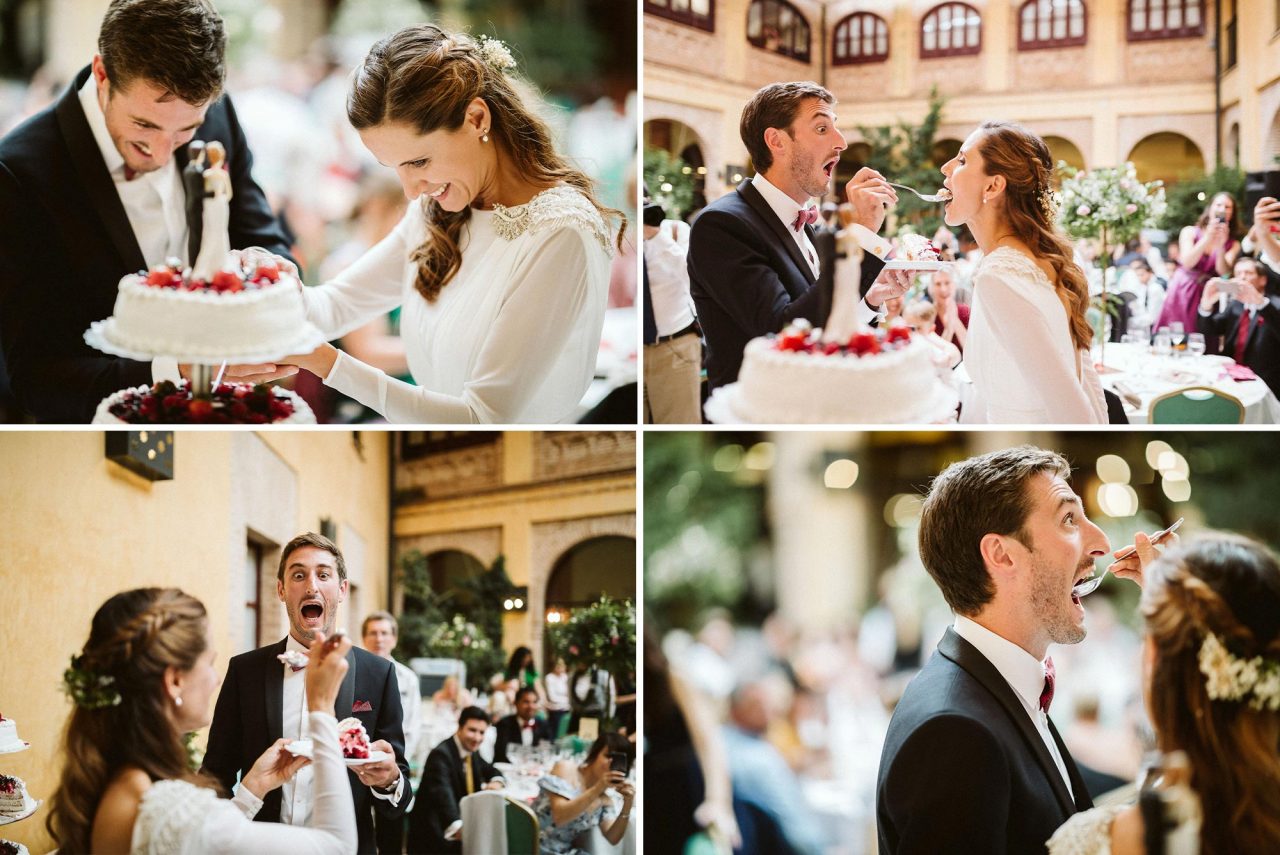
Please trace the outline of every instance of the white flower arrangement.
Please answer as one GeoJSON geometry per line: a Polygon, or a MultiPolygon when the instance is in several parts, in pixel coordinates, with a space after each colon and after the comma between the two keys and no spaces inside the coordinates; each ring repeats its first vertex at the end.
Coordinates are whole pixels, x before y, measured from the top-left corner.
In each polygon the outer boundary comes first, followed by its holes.
{"type": "Polygon", "coordinates": [[[488,65],[500,71],[504,71],[515,68],[517,64],[509,48],[503,41],[482,34],[479,38],[480,44],[479,51],[482,58],[488,65]]]}
{"type": "Polygon", "coordinates": [[[1247,660],[1237,657],[1229,651],[1216,635],[1209,633],[1202,644],[1198,656],[1199,668],[1206,678],[1206,691],[1211,700],[1243,701],[1249,698],[1249,704],[1253,709],[1262,710],[1280,711],[1280,663],[1257,656],[1247,660]]]}
{"type": "Polygon", "coordinates": [[[1083,172],[1076,170],[1064,162],[1059,162],[1058,171],[1063,177],[1060,196],[1061,222],[1065,231],[1074,238],[1091,238],[1105,235],[1105,241],[1123,241],[1137,234],[1141,229],[1154,227],[1167,208],[1163,181],[1143,182],[1138,180],[1134,163],[1126,162],[1122,168],[1099,168],[1083,172]]]}

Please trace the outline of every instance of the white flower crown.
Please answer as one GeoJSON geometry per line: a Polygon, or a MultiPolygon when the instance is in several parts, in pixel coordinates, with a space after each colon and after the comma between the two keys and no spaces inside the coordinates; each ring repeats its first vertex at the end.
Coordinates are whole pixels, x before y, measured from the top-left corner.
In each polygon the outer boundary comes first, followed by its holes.
{"type": "Polygon", "coordinates": [[[501,71],[515,68],[517,64],[508,46],[503,41],[482,34],[479,38],[480,44],[479,51],[482,58],[488,65],[501,71]]]}
{"type": "Polygon", "coordinates": [[[1280,663],[1258,656],[1245,660],[1235,656],[1222,643],[1216,635],[1209,633],[1200,647],[1198,660],[1200,671],[1206,676],[1206,689],[1210,700],[1248,701],[1251,707],[1258,710],[1267,709],[1274,711],[1280,710],[1280,663]]]}

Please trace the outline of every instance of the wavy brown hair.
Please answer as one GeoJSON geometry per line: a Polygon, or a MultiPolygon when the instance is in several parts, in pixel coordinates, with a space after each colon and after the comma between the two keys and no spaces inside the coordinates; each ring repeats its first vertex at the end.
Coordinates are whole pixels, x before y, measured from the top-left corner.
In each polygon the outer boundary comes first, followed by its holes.
{"type": "Polygon", "coordinates": [[[1233,194],[1224,191],[1214,194],[1202,212],[1195,225],[1202,230],[1208,226],[1213,206],[1219,199],[1224,197],[1232,201],[1232,215],[1228,222],[1229,238],[1234,241],[1238,241],[1242,238],[1244,231],[1241,220],[1240,205],[1233,194]]]}
{"type": "MultiPolygon", "coordinates": [[[[500,157],[510,158],[517,171],[535,184],[551,187],[564,182],[583,193],[606,221],[614,217],[622,221],[617,240],[621,248],[626,225],[622,212],[602,205],[594,195],[592,178],[571,166],[554,148],[548,126],[527,106],[511,73],[491,66],[481,55],[479,42],[465,34],[448,32],[432,24],[412,25],[376,43],[355,73],[347,102],[348,119],[358,131],[388,122],[408,125],[422,135],[437,130],[455,131],[462,126],[468,105],[478,97],[488,105],[491,118],[489,132],[500,157]]],[[[457,212],[446,212],[437,202],[424,196],[421,200],[429,235],[411,256],[418,266],[415,288],[429,302],[433,302],[461,265],[460,233],[471,215],[469,207],[457,212]]]]}
{"type": "Polygon", "coordinates": [[[1035,255],[1049,261],[1056,275],[1055,289],[1067,311],[1070,334],[1076,349],[1089,349],[1094,331],[1085,317],[1089,306],[1089,292],[1085,274],[1074,261],[1071,244],[1056,227],[1041,202],[1042,195],[1050,190],[1054,166],[1051,154],[1043,139],[1015,123],[987,121],[978,128],[983,132],[977,147],[983,159],[986,174],[1005,176],[1004,211],[1006,225],[1035,255]]]}
{"type": "Polygon", "coordinates": [[[62,853],[90,852],[93,822],[101,799],[110,782],[125,767],[139,767],[152,780],[184,780],[219,791],[216,781],[191,771],[183,737],[170,716],[163,675],[168,667],[189,670],[207,647],[207,617],[203,604],[176,588],[143,588],[123,592],[110,598],[97,611],[79,663],[82,669],[113,678],[120,697],[119,705],[88,709],[76,705],[66,727],[63,749],[63,770],[46,825],[62,853]]]}
{"type": "Polygon", "coordinates": [[[1149,676],[1150,711],[1161,750],[1184,750],[1191,763],[1191,784],[1201,800],[1204,819],[1201,835],[1201,852],[1207,855],[1253,852],[1280,852],[1280,711],[1253,709],[1247,701],[1210,700],[1197,657],[1207,634],[1213,633],[1236,657],[1280,660],[1280,564],[1269,550],[1255,542],[1235,535],[1213,535],[1193,542],[1161,558],[1149,568],[1141,606],[1148,634],[1156,649],[1155,664],[1149,676]]]}

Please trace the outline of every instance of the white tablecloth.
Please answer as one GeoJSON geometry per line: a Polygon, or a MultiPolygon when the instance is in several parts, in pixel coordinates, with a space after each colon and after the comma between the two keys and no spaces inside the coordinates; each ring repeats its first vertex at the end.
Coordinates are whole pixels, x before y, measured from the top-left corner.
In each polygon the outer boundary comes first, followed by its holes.
{"type": "Polygon", "coordinates": [[[1245,424],[1270,424],[1280,422],[1280,402],[1262,380],[1236,382],[1226,375],[1225,367],[1233,362],[1226,356],[1186,356],[1174,357],[1154,356],[1146,345],[1119,343],[1107,343],[1104,353],[1104,368],[1099,372],[1104,386],[1121,396],[1130,423],[1147,424],[1149,406],[1152,399],[1177,389],[1192,386],[1209,386],[1239,399],[1245,408],[1245,424]],[[1141,403],[1136,407],[1129,396],[1136,396],[1141,403]]]}

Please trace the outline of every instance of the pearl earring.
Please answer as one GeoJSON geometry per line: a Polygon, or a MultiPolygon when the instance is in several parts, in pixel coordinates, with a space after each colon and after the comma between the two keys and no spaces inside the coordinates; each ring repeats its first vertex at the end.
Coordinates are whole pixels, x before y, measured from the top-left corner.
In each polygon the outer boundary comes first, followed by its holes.
{"type": "Polygon", "coordinates": [[[183,703],[181,696],[175,696],[174,701],[176,707],[181,707],[183,703]]]}
{"type": "Polygon", "coordinates": [[[490,141],[487,128],[482,134],[481,139],[482,143],[486,143],[490,141]]]}

